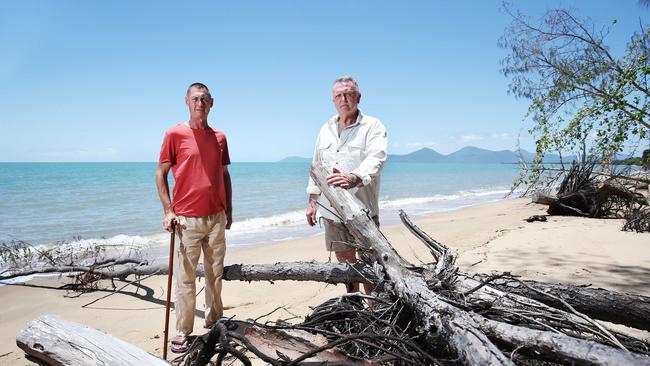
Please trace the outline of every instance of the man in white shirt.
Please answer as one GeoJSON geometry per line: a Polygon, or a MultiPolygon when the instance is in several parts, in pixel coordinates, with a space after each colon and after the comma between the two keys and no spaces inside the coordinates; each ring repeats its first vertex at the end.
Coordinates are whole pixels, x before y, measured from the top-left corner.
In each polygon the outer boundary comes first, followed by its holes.
{"type": "MultiPolygon", "coordinates": [[[[347,189],[368,209],[370,216],[378,226],[378,200],[380,185],[380,174],[387,156],[387,135],[385,127],[378,119],[363,114],[358,108],[361,97],[357,83],[351,76],[343,76],[336,79],[332,87],[333,101],[338,114],[329,119],[321,128],[316,143],[312,163],[321,161],[333,171],[328,178],[329,184],[347,189]]],[[[310,177],[306,191],[309,195],[309,201],[306,213],[308,225],[316,225],[317,201],[326,209],[320,211],[324,224],[327,250],[334,251],[337,259],[341,263],[353,263],[357,261],[355,246],[349,244],[356,242],[351,234],[333,212],[335,212],[325,197],[320,197],[321,192],[310,177]]],[[[347,285],[347,292],[356,292],[360,289],[358,283],[351,283],[347,285]]],[[[367,293],[373,288],[369,286],[364,286],[367,293]]]]}

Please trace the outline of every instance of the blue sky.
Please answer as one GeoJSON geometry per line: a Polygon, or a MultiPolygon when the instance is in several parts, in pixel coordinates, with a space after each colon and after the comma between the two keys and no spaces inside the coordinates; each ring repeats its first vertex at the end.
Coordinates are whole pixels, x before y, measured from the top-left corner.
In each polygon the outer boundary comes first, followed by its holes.
{"type": "MultiPolygon", "coordinates": [[[[497,47],[497,41],[511,20],[500,9],[500,1],[286,1],[182,2],[161,1],[4,1],[0,7],[0,161],[156,161],[163,133],[169,127],[188,118],[183,99],[187,85],[198,80],[209,85],[215,100],[209,123],[228,135],[232,161],[275,161],[290,155],[310,156],[319,126],[334,113],[330,92],[331,83],[338,75],[349,74],[358,79],[363,97],[360,106],[365,113],[381,118],[389,132],[389,153],[402,154],[427,146],[446,154],[468,145],[492,149],[514,149],[520,132],[522,148],[533,150],[533,141],[525,134],[530,122],[523,121],[528,102],[507,95],[508,80],[499,72],[499,63],[506,51],[497,47]]],[[[650,9],[634,1],[526,1],[514,3],[515,7],[536,18],[546,10],[558,6],[574,8],[601,26],[619,20],[608,39],[614,49],[623,47],[641,20],[648,23],[650,9]]]]}

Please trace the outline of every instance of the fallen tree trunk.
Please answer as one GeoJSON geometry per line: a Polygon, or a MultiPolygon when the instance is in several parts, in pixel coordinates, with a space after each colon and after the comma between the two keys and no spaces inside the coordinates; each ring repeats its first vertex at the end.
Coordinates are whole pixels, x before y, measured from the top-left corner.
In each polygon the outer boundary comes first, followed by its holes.
{"type": "Polygon", "coordinates": [[[477,324],[465,313],[445,302],[429,289],[423,279],[407,271],[402,264],[407,262],[397,254],[367,214],[348,192],[340,188],[331,188],[327,181],[328,171],[323,165],[314,165],[309,174],[327,198],[355,238],[367,250],[360,253],[367,263],[377,262],[381,266],[396,295],[405,302],[418,317],[430,340],[443,339],[464,365],[511,365],[512,363],[485,335],[477,329],[477,324]]]}
{"type": "MultiPolygon", "coordinates": [[[[376,275],[369,266],[362,262],[351,264],[308,262],[279,262],[272,264],[232,264],[224,267],[223,279],[234,281],[275,281],[284,280],[307,281],[315,281],[334,284],[354,282],[371,283],[376,280],[376,275]]],[[[94,280],[118,278],[123,280],[129,276],[166,275],[170,272],[167,264],[159,264],[157,265],[132,265],[114,268],[106,268],[98,269],[88,266],[53,266],[45,267],[39,270],[32,269],[20,272],[15,272],[9,275],[0,276],[0,281],[30,275],[44,273],[60,273],[66,275],[80,273],[86,273],[95,275],[94,280]]],[[[197,269],[197,276],[204,277],[204,271],[201,263],[197,269]]]]}
{"type": "MultiPolygon", "coordinates": [[[[548,206],[547,213],[551,215],[560,215],[579,216],[593,218],[623,218],[627,221],[623,230],[633,230],[639,232],[645,232],[649,230],[647,210],[649,204],[647,199],[639,190],[640,188],[630,186],[626,175],[615,175],[603,180],[595,176],[594,170],[596,161],[573,162],[571,168],[563,173],[564,177],[554,196],[543,193],[536,193],[532,195],[532,202],[548,206]]],[[[551,186],[547,186],[541,191],[546,191],[551,186]]],[[[630,178],[634,181],[639,181],[635,178],[630,178]]]]}
{"type": "MultiPolygon", "coordinates": [[[[480,282],[488,281],[491,286],[506,293],[512,293],[539,301],[550,306],[561,307],[562,305],[559,301],[528,288],[524,284],[561,298],[579,311],[594,318],[635,328],[650,331],[650,297],[634,294],[621,293],[599,288],[546,283],[535,281],[516,279],[496,275],[490,276],[459,273],[460,277],[471,277],[480,282]]],[[[353,282],[366,283],[378,283],[377,278],[371,267],[362,262],[358,262],[352,265],[336,263],[298,262],[280,262],[273,264],[238,264],[226,266],[224,270],[224,280],[235,281],[279,281],[283,280],[306,281],[313,281],[334,284],[340,284],[353,282]]],[[[155,274],[164,275],[168,273],[167,264],[141,266],[128,266],[124,268],[94,270],[92,271],[103,279],[119,278],[123,279],[131,275],[144,276],[155,274]]],[[[41,273],[53,273],[62,267],[52,267],[43,272],[30,270],[28,274],[41,273]]],[[[24,273],[15,273],[10,276],[0,277],[0,280],[25,275],[24,273]]],[[[200,265],[196,273],[200,276],[205,275],[200,265]]],[[[90,267],[77,267],[76,271],[90,270],[90,267]]],[[[67,268],[63,268],[65,273],[69,272],[67,268]]]]}
{"type": "Polygon", "coordinates": [[[16,343],[26,354],[44,364],[54,366],[66,366],[70,365],[81,366],[112,365],[135,366],[168,366],[168,363],[126,342],[99,331],[61,318],[55,315],[45,315],[33,320],[17,335],[16,343]]]}
{"type": "Polygon", "coordinates": [[[473,276],[481,281],[489,281],[491,286],[505,292],[513,293],[536,300],[554,307],[563,307],[562,302],[541,293],[547,293],[563,299],[577,310],[594,318],[643,330],[650,331],[650,297],[633,294],[621,293],[599,288],[584,287],[559,284],[549,284],[536,281],[514,279],[508,276],[491,280],[496,276],[480,275],[473,276]]]}
{"type": "Polygon", "coordinates": [[[546,205],[548,206],[547,212],[551,215],[564,215],[577,216],[588,217],[590,212],[585,212],[580,209],[564,203],[558,198],[556,197],[541,193],[536,193],[531,196],[531,201],[534,203],[546,205]]]}
{"type": "MultiPolygon", "coordinates": [[[[99,331],[64,319],[54,315],[45,315],[31,321],[17,336],[16,343],[31,359],[40,364],[51,366],[85,366],[108,365],[131,366],[166,366],[170,364],[130,344],[99,331]]],[[[378,363],[348,356],[339,350],[322,347],[330,343],[325,337],[298,330],[282,330],[265,328],[246,321],[229,320],[221,322],[199,341],[209,346],[203,349],[213,349],[225,336],[241,340],[257,356],[273,365],[287,364],[276,360],[279,354],[287,360],[297,359],[307,354],[311,355],[308,359],[309,364],[320,365],[376,366],[378,363]]],[[[205,366],[215,353],[201,354],[192,365],[205,366]]],[[[228,350],[238,355],[243,364],[250,364],[248,357],[234,349],[228,350]]]]}
{"type": "MultiPolygon", "coordinates": [[[[477,329],[481,315],[467,311],[462,304],[452,305],[458,301],[445,298],[431,291],[420,276],[406,269],[403,264],[404,260],[396,253],[378,229],[349,193],[339,188],[330,188],[325,177],[329,174],[323,166],[313,166],[311,172],[312,177],[343,222],[363,248],[359,255],[368,263],[375,261],[380,264],[393,293],[404,302],[416,314],[424,329],[428,331],[430,340],[444,339],[463,364],[511,364],[510,360],[477,329]]],[[[516,296],[504,296],[502,292],[483,284],[467,290],[482,295],[493,302],[500,301],[506,306],[511,306],[522,312],[528,310],[539,314],[530,316],[514,313],[518,318],[529,322],[528,326],[537,327],[541,321],[534,318],[541,316],[553,325],[541,325],[548,329],[559,333],[563,331],[588,338],[586,344],[593,344],[594,339],[614,344],[623,349],[623,351],[607,346],[611,355],[627,351],[620,341],[599,324],[572,309],[570,313],[556,309],[552,309],[537,301],[516,296]]],[[[449,260],[447,250],[431,240],[422,240],[428,244],[439,261],[444,259],[444,268],[436,269],[436,274],[454,272],[453,260],[449,260]]],[[[549,350],[538,346],[535,350],[543,359],[549,350]]],[[[459,280],[461,287],[467,287],[472,281],[459,280]]],[[[561,355],[561,347],[550,348],[550,351],[561,355]]],[[[497,309],[500,317],[510,311],[505,309],[497,309]]],[[[451,289],[453,294],[454,283],[450,282],[442,285],[451,289]]],[[[592,360],[581,360],[586,364],[600,364],[592,360]]],[[[650,364],[650,358],[643,356],[646,364],[650,364]]],[[[588,354],[588,347],[584,351],[588,354]]]]}
{"type": "Polygon", "coordinates": [[[547,331],[541,331],[480,318],[476,320],[481,330],[487,334],[490,338],[506,344],[516,349],[516,352],[524,352],[539,357],[539,352],[543,352],[543,358],[549,361],[558,362],[562,364],[581,365],[601,365],[606,366],[633,365],[650,365],[650,357],[643,355],[626,352],[598,343],[547,331]]]}

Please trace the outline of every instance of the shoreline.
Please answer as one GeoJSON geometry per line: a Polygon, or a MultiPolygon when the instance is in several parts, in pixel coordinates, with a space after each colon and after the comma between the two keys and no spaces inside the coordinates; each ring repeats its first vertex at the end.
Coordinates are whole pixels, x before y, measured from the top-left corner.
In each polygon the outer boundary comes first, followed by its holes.
{"type": "MultiPolygon", "coordinates": [[[[225,232],[229,250],[271,245],[282,241],[307,239],[324,233],[322,226],[310,227],[306,224],[304,217],[303,208],[265,217],[256,217],[234,222],[232,230],[225,232]]],[[[497,188],[460,191],[455,194],[443,195],[438,195],[431,197],[418,197],[400,198],[391,200],[387,198],[380,202],[380,218],[382,226],[401,224],[398,213],[398,209],[403,209],[413,219],[424,217],[437,213],[453,211],[477,205],[505,200],[516,199],[504,196],[508,190],[497,188]]],[[[43,244],[35,244],[25,241],[28,245],[40,250],[46,250],[59,247],[68,247],[81,250],[95,246],[99,246],[107,248],[116,247],[132,247],[139,248],[147,259],[162,259],[168,256],[166,249],[169,243],[169,234],[161,230],[151,234],[136,234],[132,235],[119,233],[112,236],[93,238],[76,238],[69,240],[56,241],[43,244]]],[[[23,241],[14,237],[19,242],[23,241]]]]}
{"type": "MultiPolygon", "coordinates": [[[[532,215],[545,214],[545,207],[520,198],[504,200],[413,218],[414,222],[432,237],[460,254],[457,263],[462,271],[488,273],[495,271],[509,271],[524,278],[554,283],[585,284],[617,291],[650,295],[650,267],[649,234],[624,232],[620,230],[623,221],[552,216],[547,222],[528,223],[522,220],[532,215]]],[[[83,294],[76,297],[64,297],[65,291],[53,289],[65,283],[65,279],[35,279],[27,284],[0,286],[0,293],[6,305],[0,315],[0,323],[3,327],[0,349],[0,365],[28,365],[15,343],[15,335],[30,320],[43,314],[52,313],[111,334],[156,355],[161,356],[166,276],[154,276],[143,280],[139,286],[129,285],[122,291],[100,300],[111,292],[108,281],[103,284],[109,289],[83,294]]],[[[273,283],[224,281],[223,296],[226,316],[234,316],[239,319],[254,318],[270,313],[265,319],[301,318],[309,312],[309,308],[343,293],[344,287],[311,282],[279,281],[273,283]]],[[[255,247],[229,248],[226,257],[226,265],[238,263],[254,264],[313,260],[326,263],[329,258],[321,235],[277,242],[255,247]]],[[[432,261],[429,251],[402,224],[382,225],[382,232],[401,255],[416,265],[432,261]]],[[[201,334],[201,312],[197,311],[195,333],[201,334]]],[[[202,303],[202,296],[198,296],[197,307],[202,303]]],[[[118,288],[127,283],[115,281],[118,288]]],[[[197,284],[197,291],[202,285],[202,281],[197,284]]]]}

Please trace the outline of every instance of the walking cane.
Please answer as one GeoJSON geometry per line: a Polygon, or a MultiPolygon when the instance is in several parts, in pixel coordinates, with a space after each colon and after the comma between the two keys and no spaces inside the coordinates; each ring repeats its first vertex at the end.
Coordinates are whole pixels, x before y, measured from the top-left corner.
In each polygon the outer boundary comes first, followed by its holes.
{"type": "Polygon", "coordinates": [[[171,225],[172,231],[170,237],[169,267],[168,274],[165,315],[164,336],[163,359],[166,360],[167,358],[168,333],[169,325],[170,304],[171,296],[172,281],[173,269],[174,245],[175,241],[175,228],[176,224],[174,220],[172,220],[171,225]]]}

